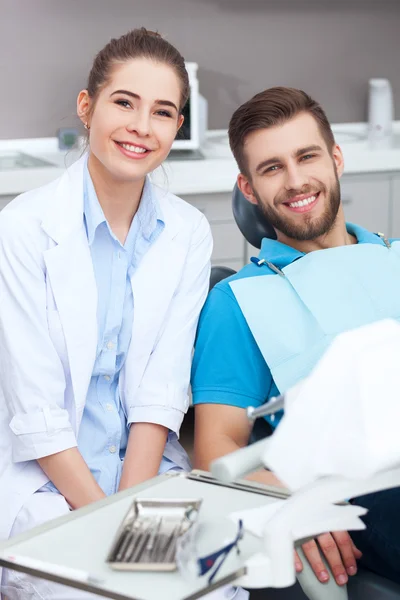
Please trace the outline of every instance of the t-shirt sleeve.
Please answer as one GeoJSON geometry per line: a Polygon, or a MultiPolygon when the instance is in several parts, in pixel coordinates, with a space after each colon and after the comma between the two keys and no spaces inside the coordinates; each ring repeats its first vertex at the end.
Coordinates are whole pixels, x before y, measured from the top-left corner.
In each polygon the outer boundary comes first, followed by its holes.
{"type": "Polygon", "coordinates": [[[199,320],[192,369],[192,392],[194,404],[214,403],[219,404],[226,404],[243,408],[250,406],[257,406],[265,402],[270,395],[273,384],[271,373],[258,347],[236,300],[228,285],[224,281],[224,287],[216,286],[209,294],[199,320]]]}

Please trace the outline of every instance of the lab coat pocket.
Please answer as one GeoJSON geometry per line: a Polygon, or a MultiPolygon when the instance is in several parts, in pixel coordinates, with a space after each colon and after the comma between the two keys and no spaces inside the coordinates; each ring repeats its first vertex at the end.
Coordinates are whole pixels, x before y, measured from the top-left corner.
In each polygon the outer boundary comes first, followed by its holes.
{"type": "Polygon", "coordinates": [[[67,351],[65,339],[62,325],[58,311],[55,309],[47,309],[47,317],[49,333],[51,340],[60,359],[62,363],[65,375],[69,374],[69,369],[67,351]]]}

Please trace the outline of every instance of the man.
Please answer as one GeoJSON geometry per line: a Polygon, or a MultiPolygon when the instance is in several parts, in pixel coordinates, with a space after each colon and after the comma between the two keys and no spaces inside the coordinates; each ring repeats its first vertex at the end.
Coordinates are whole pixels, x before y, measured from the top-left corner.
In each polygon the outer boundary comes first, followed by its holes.
{"type": "MultiPolygon", "coordinates": [[[[400,244],[346,222],[341,204],[339,179],[344,169],[342,152],[336,143],[326,116],[321,107],[303,91],[287,88],[273,88],[258,94],[239,108],[232,117],[229,128],[230,145],[239,167],[238,186],[248,201],[258,205],[276,232],[276,240],[264,239],[259,257],[234,276],[218,284],[210,293],[200,319],[192,372],[192,387],[196,418],[195,459],[197,468],[208,469],[211,461],[246,445],[249,441],[250,429],[245,409],[260,404],[286,390],[309,373],[336,334],[387,317],[400,318],[400,244]]],[[[364,565],[400,583],[400,519],[396,516],[400,498],[399,489],[366,496],[356,501],[369,509],[366,519],[367,530],[353,535],[353,541],[345,531],[325,534],[303,546],[305,554],[320,581],[327,581],[329,575],[321,559],[320,549],[327,559],[337,583],[343,585],[357,570],[356,560],[362,556],[354,543],[362,550],[364,565]]],[[[252,474],[249,478],[264,483],[281,484],[272,473],[264,471],[252,474]]],[[[300,559],[296,555],[296,570],[302,570],[300,559]]],[[[280,417],[270,423],[276,427],[280,417]]]]}

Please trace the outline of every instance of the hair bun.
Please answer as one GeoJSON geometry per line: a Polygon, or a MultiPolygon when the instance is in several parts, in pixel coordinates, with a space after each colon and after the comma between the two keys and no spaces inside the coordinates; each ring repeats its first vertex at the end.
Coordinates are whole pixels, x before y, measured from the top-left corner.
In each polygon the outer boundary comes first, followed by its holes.
{"type": "Polygon", "coordinates": [[[163,38],[163,37],[159,32],[146,29],[145,27],[141,27],[140,30],[143,34],[153,37],[158,38],[163,38]]]}

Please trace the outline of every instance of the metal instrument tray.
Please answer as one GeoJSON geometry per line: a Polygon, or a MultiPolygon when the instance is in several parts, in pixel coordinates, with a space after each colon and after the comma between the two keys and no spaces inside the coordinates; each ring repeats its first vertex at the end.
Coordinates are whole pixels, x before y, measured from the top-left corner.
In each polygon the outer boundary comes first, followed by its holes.
{"type": "Polygon", "coordinates": [[[135,498],[117,532],[106,560],[110,567],[117,570],[138,571],[172,571],[177,568],[175,560],[176,544],[178,537],[187,531],[196,520],[202,501],[201,499],[149,499],[135,498]]]}

